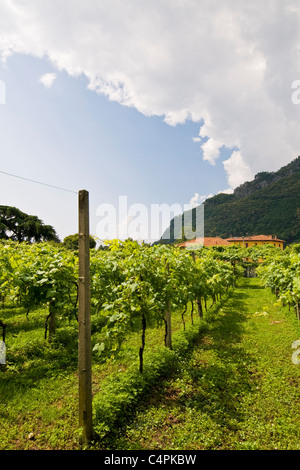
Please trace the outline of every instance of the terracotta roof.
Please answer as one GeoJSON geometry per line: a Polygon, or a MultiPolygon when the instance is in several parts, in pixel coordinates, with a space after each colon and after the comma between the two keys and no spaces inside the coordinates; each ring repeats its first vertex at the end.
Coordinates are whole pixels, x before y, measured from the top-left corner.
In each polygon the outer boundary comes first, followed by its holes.
{"type": "Polygon", "coordinates": [[[210,246],[225,246],[223,245],[229,246],[230,244],[227,240],[223,239],[220,237],[201,237],[195,239],[182,242],[177,245],[179,247],[186,247],[184,248],[194,245],[203,245],[207,247],[210,246]]]}
{"type": "Polygon", "coordinates": [[[233,237],[225,239],[229,242],[240,241],[264,241],[281,242],[285,243],[285,241],[277,238],[276,236],[268,235],[269,236],[263,235],[254,235],[256,236],[240,237],[233,237]]]}

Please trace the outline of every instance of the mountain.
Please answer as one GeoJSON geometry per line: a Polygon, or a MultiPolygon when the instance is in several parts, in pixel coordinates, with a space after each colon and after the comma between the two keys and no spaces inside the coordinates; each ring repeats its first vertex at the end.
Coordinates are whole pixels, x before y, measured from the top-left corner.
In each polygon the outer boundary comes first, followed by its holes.
{"type": "MultiPolygon", "coordinates": [[[[253,181],[247,182],[236,188],[233,194],[219,194],[208,199],[204,203],[204,233],[206,237],[212,237],[219,236],[223,238],[248,235],[267,234],[273,234],[289,243],[300,242],[300,155],[295,160],[275,172],[262,172],[257,174],[253,181]]],[[[187,232],[190,233],[193,228],[196,209],[192,209],[171,220],[170,225],[170,238],[166,240],[166,231],[162,236],[159,243],[172,243],[186,238],[182,234],[182,230],[178,229],[178,217],[191,220],[187,232]]]]}

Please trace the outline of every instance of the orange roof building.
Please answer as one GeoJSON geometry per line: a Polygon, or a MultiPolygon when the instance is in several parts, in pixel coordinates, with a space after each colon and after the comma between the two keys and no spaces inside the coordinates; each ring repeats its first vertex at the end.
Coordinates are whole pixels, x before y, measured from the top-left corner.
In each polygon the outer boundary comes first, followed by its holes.
{"type": "Polygon", "coordinates": [[[273,246],[281,248],[283,250],[284,245],[285,241],[280,239],[276,236],[270,235],[254,235],[256,236],[238,237],[233,237],[226,239],[229,244],[239,245],[240,246],[248,247],[257,246],[255,245],[261,246],[265,244],[272,244],[273,246]]]}
{"type": "Polygon", "coordinates": [[[202,237],[194,239],[179,243],[177,246],[181,248],[191,248],[197,246],[197,245],[202,246],[208,247],[213,246],[228,246],[232,245],[227,240],[223,239],[220,237],[202,237]]]}
{"type": "Polygon", "coordinates": [[[179,243],[177,246],[181,248],[193,248],[199,246],[211,247],[212,246],[224,246],[237,245],[245,247],[251,247],[256,245],[261,246],[265,244],[271,244],[282,249],[283,251],[285,241],[280,239],[276,236],[270,235],[255,235],[257,236],[238,237],[234,237],[223,239],[220,237],[203,237],[197,238],[179,243]]]}

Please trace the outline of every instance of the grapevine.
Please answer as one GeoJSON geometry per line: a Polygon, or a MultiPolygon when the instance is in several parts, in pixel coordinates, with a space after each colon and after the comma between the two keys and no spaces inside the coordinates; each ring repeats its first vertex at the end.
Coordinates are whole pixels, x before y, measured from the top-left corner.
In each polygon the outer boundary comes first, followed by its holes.
{"type": "MultiPolygon", "coordinates": [[[[236,264],[242,255],[235,250],[221,252],[203,249],[193,252],[186,251],[172,246],[160,245],[151,246],[130,240],[124,241],[114,240],[107,243],[107,249],[90,249],[91,287],[91,309],[93,329],[97,333],[93,345],[93,353],[103,361],[117,353],[130,332],[137,331],[141,333],[138,351],[141,373],[143,369],[143,357],[147,342],[147,329],[165,325],[163,342],[171,349],[172,311],[178,310],[182,311],[182,324],[185,329],[187,306],[191,303],[191,320],[193,321],[195,303],[198,311],[198,316],[202,318],[210,300],[212,306],[235,284],[237,276],[241,273],[236,264]]],[[[44,243],[33,244],[12,242],[0,242],[0,290],[2,303],[11,302],[24,308],[27,315],[34,308],[46,308],[48,312],[45,319],[45,334],[50,340],[55,334],[57,316],[66,320],[76,318],[78,294],[77,288],[78,270],[78,253],[58,244],[44,243]]]]}
{"type": "Polygon", "coordinates": [[[267,253],[262,264],[258,269],[258,272],[265,286],[270,288],[277,298],[279,303],[294,308],[296,314],[299,321],[300,321],[300,258],[299,245],[295,245],[286,249],[285,251],[277,250],[275,255],[274,251],[267,253]]]}

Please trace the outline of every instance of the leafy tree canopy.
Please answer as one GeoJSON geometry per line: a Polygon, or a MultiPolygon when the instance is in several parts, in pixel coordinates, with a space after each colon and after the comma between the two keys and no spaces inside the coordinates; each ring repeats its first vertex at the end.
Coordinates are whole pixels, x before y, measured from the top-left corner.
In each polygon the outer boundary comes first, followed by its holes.
{"type": "Polygon", "coordinates": [[[0,239],[11,240],[22,242],[38,242],[49,241],[60,242],[55,230],[52,226],[46,225],[36,216],[29,215],[14,207],[0,205],[0,239]]]}
{"type": "MultiPolygon", "coordinates": [[[[68,237],[65,237],[63,242],[64,246],[68,249],[74,250],[78,250],[79,236],[78,232],[77,234],[66,236],[68,237]]],[[[96,246],[96,242],[92,236],[89,237],[90,241],[90,244],[89,242],[90,248],[95,248],[96,246]]]]}

